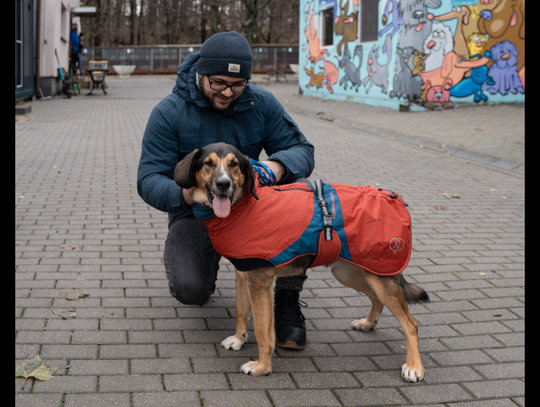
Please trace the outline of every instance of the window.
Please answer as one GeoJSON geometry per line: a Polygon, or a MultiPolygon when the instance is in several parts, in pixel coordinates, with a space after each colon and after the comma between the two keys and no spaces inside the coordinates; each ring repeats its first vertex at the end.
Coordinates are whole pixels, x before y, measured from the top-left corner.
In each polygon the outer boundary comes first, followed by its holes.
{"type": "Polygon", "coordinates": [[[320,11],[320,25],[319,34],[322,47],[326,47],[333,46],[333,30],[334,26],[333,21],[334,13],[333,15],[334,9],[332,8],[328,8],[320,11]]]}
{"type": "Polygon", "coordinates": [[[15,35],[15,57],[16,55],[15,71],[16,87],[22,88],[23,84],[23,69],[24,65],[23,56],[23,9],[24,5],[22,0],[17,0],[16,2],[15,35]]]}
{"type": "Polygon", "coordinates": [[[361,43],[376,41],[378,41],[378,0],[360,0],[359,20],[358,33],[358,42],[361,43]]]}

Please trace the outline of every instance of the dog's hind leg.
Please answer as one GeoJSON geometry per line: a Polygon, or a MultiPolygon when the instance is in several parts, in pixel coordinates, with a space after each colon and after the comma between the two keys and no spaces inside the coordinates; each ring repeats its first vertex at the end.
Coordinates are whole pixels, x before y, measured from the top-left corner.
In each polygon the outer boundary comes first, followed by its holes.
{"type": "Polygon", "coordinates": [[[365,279],[384,306],[388,308],[396,318],[400,324],[405,334],[407,345],[407,355],[406,362],[402,367],[402,371],[401,376],[407,381],[412,382],[416,382],[423,379],[424,373],[424,368],[420,358],[418,335],[418,326],[410,314],[402,288],[397,279],[390,277],[380,277],[374,274],[368,272],[364,272],[365,279]]]}
{"type": "Polygon", "coordinates": [[[353,321],[351,325],[354,329],[359,330],[368,331],[374,329],[378,323],[379,317],[384,307],[375,293],[367,283],[365,279],[363,270],[356,266],[342,261],[338,261],[330,265],[333,274],[340,283],[356,290],[362,292],[368,296],[372,302],[372,306],[367,317],[353,321]]]}
{"type": "Polygon", "coordinates": [[[236,277],[236,331],[235,335],[229,337],[222,341],[221,344],[224,348],[237,351],[240,350],[247,340],[248,335],[247,330],[247,326],[251,311],[251,305],[249,299],[246,285],[242,273],[235,269],[236,277]]]}
{"type": "Polygon", "coordinates": [[[244,273],[244,278],[252,310],[255,335],[257,342],[259,354],[259,360],[246,363],[241,366],[241,372],[250,375],[256,376],[267,375],[271,373],[271,360],[276,341],[275,336],[273,300],[273,295],[272,284],[275,278],[276,272],[274,267],[266,267],[250,271],[244,273]]]}

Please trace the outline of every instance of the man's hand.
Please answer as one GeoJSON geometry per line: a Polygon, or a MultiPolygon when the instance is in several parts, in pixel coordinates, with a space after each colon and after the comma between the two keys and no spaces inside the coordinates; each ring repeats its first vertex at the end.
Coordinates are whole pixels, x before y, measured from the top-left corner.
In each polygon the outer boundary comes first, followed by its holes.
{"type": "Polygon", "coordinates": [[[195,187],[194,186],[188,189],[183,188],[182,190],[183,198],[185,203],[190,206],[194,204],[193,193],[195,187]]]}
{"type": "MultiPolygon", "coordinates": [[[[262,164],[263,163],[269,167],[274,173],[276,177],[276,183],[281,179],[286,172],[286,169],[284,165],[278,161],[275,161],[272,160],[268,161],[262,161],[262,164]]],[[[262,168],[265,173],[267,172],[262,168]]]]}

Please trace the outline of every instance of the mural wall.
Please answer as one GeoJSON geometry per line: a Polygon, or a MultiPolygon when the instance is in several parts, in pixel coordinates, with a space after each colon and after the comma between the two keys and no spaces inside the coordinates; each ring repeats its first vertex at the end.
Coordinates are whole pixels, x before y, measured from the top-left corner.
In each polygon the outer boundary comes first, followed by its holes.
{"type": "Polygon", "coordinates": [[[456,102],[483,103],[524,102],[525,84],[525,5],[523,0],[300,0],[300,19],[299,86],[306,95],[341,100],[348,100],[398,109],[400,104],[409,104],[412,110],[422,110],[427,107],[453,108],[456,102]],[[327,22],[333,17],[333,25],[327,22]]]}

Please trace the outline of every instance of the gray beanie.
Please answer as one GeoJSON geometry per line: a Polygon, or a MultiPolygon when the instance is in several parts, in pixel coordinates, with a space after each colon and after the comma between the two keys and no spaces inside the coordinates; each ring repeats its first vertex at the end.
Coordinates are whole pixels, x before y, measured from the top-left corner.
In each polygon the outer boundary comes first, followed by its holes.
{"type": "Polygon", "coordinates": [[[242,35],[237,32],[224,32],[220,33],[216,33],[204,42],[200,50],[200,59],[198,60],[197,73],[204,75],[223,75],[250,79],[252,67],[252,53],[249,45],[247,41],[242,35]]]}

